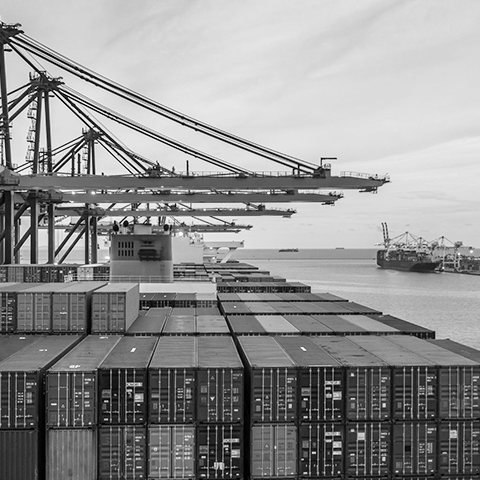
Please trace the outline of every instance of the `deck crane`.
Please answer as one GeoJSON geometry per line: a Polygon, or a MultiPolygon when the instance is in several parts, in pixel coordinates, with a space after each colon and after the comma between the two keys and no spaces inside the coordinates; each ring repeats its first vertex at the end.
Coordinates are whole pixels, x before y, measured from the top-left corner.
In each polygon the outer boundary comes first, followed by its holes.
{"type": "MultiPolygon", "coordinates": [[[[375,191],[389,181],[388,177],[348,172],[333,177],[330,164],[316,164],[266,147],[179,112],[88,69],[26,35],[19,24],[0,23],[0,85],[1,107],[0,134],[0,219],[2,226],[0,233],[0,262],[12,263],[18,260],[19,248],[30,239],[30,262],[38,263],[38,225],[47,225],[48,263],[65,258],[64,245],[55,246],[55,228],[57,216],[75,213],[77,220],[71,229],[85,238],[85,251],[95,244],[99,229],[98,222],[107,215],[129,215],[134,218],[158,216],[162,219],[189,216],[195,218],[205,215],[216,218],[228,214],[236,216],[276,214],[289,217],[294,209],[281,210],[264,207],[268,203],[316,202],[330,206],[343,197],[339,190],[375,191]],[[62,77],[66,72],[123,100],[208,137],[249,153],[264,162],[280,166],[281,171],[258,172],[180,142],[105,105],[72,88],[62,77]],[[114,125],[179,151],[186,156],[215,167],[217,172],[206,172],[188,168],[185,172],[177,171],[128,147],[98,120],[97,115],[114,125]],[[11,123],[27,111],[31,121],[26,162],[18,165],[13,162],[11,123]],[[8,49],[20,57],[29,71],[29,82],[8,92],[5,53],[8,49]],[[51,102],[55,102],[67,113],[62,116],[62,125],[68,125],[71,135],[68,140],[55,144],[53,133],[58,122],[51,109],[51,102]],[[195,207],[199,203],[211,204],[242,204],[241,208],[195,207]],[[113,159],[117,167],[102,175],[104,158],[113,159]],[[20,239],[20,219],[28,215],[30,226],[20,239]],[[43,61],[59,71],[58,76],[49,74],[39,61],[43,61]],[[170,216],[172,204],[189,206],[170,216]],[[136,205],[131,211],[114,206],[123,204],[136,205]],[[159,205],[154,214],[149,206],[152,202],[159,205]],[[74,124],[83,126],[79,136],[77,128],[74,124]],[[142,204],[148,205],[145,211],[140,208],[142,204]]],[[[92,250],[92,262],[97,261],[92,250]]]]}

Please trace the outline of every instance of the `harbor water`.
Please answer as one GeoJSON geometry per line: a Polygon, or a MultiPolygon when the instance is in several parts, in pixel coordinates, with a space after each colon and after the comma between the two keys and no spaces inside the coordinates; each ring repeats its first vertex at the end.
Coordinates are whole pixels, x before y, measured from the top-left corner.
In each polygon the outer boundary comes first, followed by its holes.
{"type": "Polygon", "coordinates": [[[426,273],[404,272],[379,268],[376,264],[375,257],[376,249],[312,249],[295,252],[282,252],[272,249],[244,250],[236,250],[233,258],[242,261],[256,265],[262,270],[269,270],[271,274],[281,276],[291,281],[298,281],[311,285],[313,293],[328,292],[436,331],[436,337],[440,339],[448,338],[480,350],[480,276],[474,275],[443,273],[426,273]]]}

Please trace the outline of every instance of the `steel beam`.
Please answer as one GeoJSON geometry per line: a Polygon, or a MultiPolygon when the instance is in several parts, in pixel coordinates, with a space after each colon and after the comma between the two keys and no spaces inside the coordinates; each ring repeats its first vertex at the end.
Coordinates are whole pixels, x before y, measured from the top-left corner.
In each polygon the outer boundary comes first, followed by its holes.
{"type": "Polygon", "coordinates": [[[38,264],[38,227],[39,209],[39,205],[35,193],[29,197],[30,209],[30,264],[38,264]]]}
{"type": "Polygon", "coordinates": [[[51,264],[55,263],[55,205],[50,202],[47,206],[48,230],[47,236],[48,248],[48,258],[47,263],[51,264]]]}
{"type": "Polygon", "coordinates": [[[14,214],[14,210],[13,193],[10,191],[5,191],[4,194],[5,199],[4,206],[5,222],[4,229],[5,233],[4,246],[4,256],[5,264],[10,264],[14,263],[14,233],[15,229],[14,214]]]}
{"type": "Polygon", "coordinates": [[[14,175],[17,185],[4,182],[0,174],[0,188],[14,190],[47,190],[51,189],[68,190],[96,191],[126,189],[149,189],[153,190],[172,189],[201,190],[294,190],[341,189],[377,189],[389,180],[373,176],[357,176],[322,177],[282,175],[276,176],[225,177],[217,176],[139,177],[115,175],[88,175],[76,176],[52,175],[14,175]]]}

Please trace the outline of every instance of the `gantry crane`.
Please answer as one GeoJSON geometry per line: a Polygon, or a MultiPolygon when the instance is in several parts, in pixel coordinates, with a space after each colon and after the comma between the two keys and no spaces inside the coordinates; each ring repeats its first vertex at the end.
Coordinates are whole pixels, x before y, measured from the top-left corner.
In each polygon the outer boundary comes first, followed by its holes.
{"type": "Polygon", "coordinates": [[[22,246],[30,239],[30,262],[38,263],[39,228],[46,227],[48,234],[48,263],[65,259],[68,240],[76,234],[75,244],[81,237],[85,238],[86,263],[96,261],[96,245],[100,219],[119,217],[136,221],[158,217],[160,225],[171,218],[171,225],[182,225],[178,217],[207,217],[211,219],[204,229],[240,229],[233,223],[218,218],[225,216],[277,215],[289,218],[296,210],[267,208],[265,203],[315,202],[331,206],[344,195],[336,191],[352,189],[374,193],[389,177],[349,172],[333,177],[328,157],[321,160],[319,165],[268,148],[176,111],[100,75],[28,37],[18,25],[0,23],[0,85],[1,103],[0,134],[0,225],[0,256],[3,263],[14,263],[22,246]],[[268,165],[280,165],[281,171],[253,171],[175,140],[103,104],[72,88],[60,77],[54,77],[38,66],[41,60],[102,89],[128,102],[201,134],[252,154],[268,165]],[[185,171],[177,171],[130,149],[98,120],[98,116],[181,152],[186,156],[216,167],[214,172],[191,170],[187,160],[185,171]],[[82,125],[81,134],[55,146],[53,141],[54,121],[51,105],[53,100],[63,107],[76,122],[82,125]],[[26,112],[31,121],[27,138],[27,155],[23,164],[13,162],[11,122],[26,112]],[[5,51],[16,53],[30,70],[28,83],[8,92],[5,51]],[[55,245],[56,218],[67,216],[78,219],[68,227],[70,232],[59,246],[55,245]],[[117,174],[102,172],[100,157],[107,153],[123,171],[117,174]],[[29,214],[31,227],[20,237],[20,219],[29,214]],[[235,208],[218,207],[217,204],[238,204],[235,208]],[[201,203],[213,205],[200,208],[193,206],[201,203]]]}

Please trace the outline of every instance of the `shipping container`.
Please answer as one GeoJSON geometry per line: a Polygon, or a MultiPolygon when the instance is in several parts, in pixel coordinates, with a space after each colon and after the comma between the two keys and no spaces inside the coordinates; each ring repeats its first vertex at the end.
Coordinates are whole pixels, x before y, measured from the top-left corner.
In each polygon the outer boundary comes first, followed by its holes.
{"type": "Polygon", "coordinates": [[[437,394],[439,398],[439,407],[438,416],[442,419],[451,419],[456,418],[460,419],[479,418],[480,414],[480,363],[434,344],[411,336],[395,336],[390,338],[390,341],[414,352],[438,366],[437,389],[437,394]]]}
{"type": "Polygon", "coordinates": [[[196,412],[195,407],[196,378],[197,358],[197,338],[186,336],[170,336],[160,338],[150,363],[148,371],[149,383],[149,415],[148,422],[153,423],[189,423],[195,421],[196,412]]]}
{"type": "Polygon", "coordinates": [[[381,314],[383,313],[377,310],[351,301],[347,301],[345,302],[341,302],[338,304],[356,314],[381,314]]]}
{"type": "Polygon", "coordinates": [[[157,314],[153,314],[148,311],[140,311],[138,316],[126,332],[127,335],[139,336],[160,335],[164,327],[169,313],[171,309],[168,307],[160,308],[149,309],[157,311],[157,314]],[[163,310],[163,312],[158,312],[159,310],[163,310]]]}
{"type": "MultiPolygon", "coordinates": [[[[195,309],[195,315],[199,316],[206,315],[221,315],[220,311],[217,306],[206,307],[202,307],[197,305],[195,309]]],[[[217,302],[215,302],[215,305],[217,305],[217,302]]]]}
{"type": "Polygon", "coordinates": [[[256,318],[269,335],[283,334],[284,335],[297,335],[301,332],[289,322],[286,318],[281,315],[260,315],[256,317],[256,318]]]}
{"type": "Polygon", "coordinates": [[[435,339],[435,332],[432,330],[426,328],[406,321],[390,315],[385,315],[365,314],[376,321],[381,322],[398,330],[402,333],[417,336],[418,338],[431,339],[435,339]]]}
{"type": "Polygon", "coordinates": [[[123,337],[116,345],[100,366],[98,372],[99,394],[101,405],[99,424],[141,424],[147,421],[147,369],[158,339],[154,337],[123,337]]]}
{"type": "Polygon", "coordinates": [[[346,450],[345,454],[347,463],[346,470],[347,474],[357,476],[370,476],[385,477],[390,473],[391,447],[391,425],[387,422],[348,422],[346,429],[346,450]]]}
{"type": "Polygon", "coordinates": [[[440,453],[439,464],[439,473],[442,475],[478,475],[480,472],[480,420],[471,421],[466,420],[464,421],[444,421],[440,423],[439,430],[439,447],[440,453]]]}
{"type": "Polygon", "coordinates": [[[220,303],[220,309],[223,315],[251,315],[252,311],[249,309],[248,305],[242,302],[227,302],[223,303],[220,303]]]}
{"type": "Polygon", "coordinates": [[[97,480],[97,431],[94,429],[70,429],[49,429],[46,433],[46,480],[97,480]]]}
{"type": "Polygon", "coordinates": [[[371,334],[400,334],[399,330],[393,327],[377,321],[376,320],[365,315],[355,314],[350,315],[339,315],[339,317],[366,330],[371,334]]]}
{"type": "Polygon", "coordinates": [[[197,421],[202,422],[227,423],[237,423],[243,421],[244,390],[244,376],[243,365],[232,339],[228,337],[198,337],[197,408],[197,421]]]}
{"type": "Polygon", "coordinates": [[[34,286],[30,288],[21,290],[17,294],[17,332],[34,332],[44,333],[52,331],[52,294],[69,286],[69,283],[49,283],[34,286]]]}
{"type": "Polygon", "coordinates": [[[156,303],[154,306],[154,298],[156,294],[154,293],[140,293],[139,296],[139,308],[142,309],[148,310],[150,308],[157,307],[156,303]]]}
{"type": "Polygon", "coordinates": [[[91,264],[81,265],[77,267],[77,279],[81,281],[108,281],[110,278],[110,264],[102,263],[95,264],[91,264]]]}
{"type": "Polygon", "coordinates": [[[344,424],[340,422],[332,423],[315,423],[301,424],[299,428],[299,436],[298,441],[300,453],[299,462],[299,474],[301,478],[332,478],[342,475],[344,470],[344,424]]]}
{"type": "Polygon", "coordinates": [[[0,430],[0,479],[5,480],[43,480],[44,467],[43,456],[43,446],[42,437],[36,429],[24,430],[0,430]]]}
{"type": "Polygon", "coordinates": [[[44,412],[43,372],[75,346],[80,340],[81,336],[46,336],[31,344],[4,360],[0,364],[0,428],[5,429],[33,429],[43,422],[44,412]]]}
{"type": "Polygon", "coordinates": [[[138,316],[139,308],[139,285],[132,283],[113,283],[100,288],[93,293],[92,298],[92,332],[99,333],[124,333],[138,316]]]}
{"type": "Polygon", "coordinates": [[[357,345],[365,349],[392,366],[392,378],[393,384],[392,388],[393,418],[401,420],[432,420],[436,418],[437,412],[437,368],[435,364],[409,349],[397,343],[390,341],[392,337],[368,336],[357,336],[348,338],[357,345]]]}
{"type": "Polygon", "coordinates": [[[33,287],[33,284],[21,283],[13,283],[8,283],[0,284],[0,334],[7,333],[11,333],[17,330],[17,293],[22,290],[33,287]]]}
{"type": "Polygon", "coordinates": [[[162,335],[194,335],[197,333],[196,326],[196,319],[194,314],[186,315],[179,315],[171,314],[166,321],[164,327],[162,331],[162,335]]]}
{"type": "Polygon", "coordinates": [[[346,385],[345,389],[346,395],[346,418],[352,420],[383,420],[391,417],[391,370],[388,364],[351,341],[345,337],[337,336],[331,337],[323,336],[310,337],[313,342],[318,345],[328,353],[336,360],[346,367],[346,385]]]}
{"type": "Polygon", "coordinates": [[[434,422],[424,422],[397,422],[393,424],[393,449],[392,454],[393,472],[396,476],[423,475],[434,475],[437,471],[437,424],[434,422]]]}
{"type": "Polygon", "coordinates": [[[98,445],[98,480],[143,480],[147,478],[146,457],[147,452],[146,437],[146,427],[137,425],[121,425],[117,426],[103,426],[99,428],[98,445]]]}
{"type": "Polygon", "coordinates": [[[156,304],[151,306],[160,307],[174,307],[174,304],[175,298],[177,294],[175,293],[156,293],[153,302],[154,304],[156,304]]]}
{"type": "Polygon", "coordinates": [[[197,315],[196,319],[197,329],[197,333],[200,335],[228,335],[230,332],[228,326],[224,317],[220,315],[197,315]]]}
{"type": "Polygon", "coordinates": [[[246,404],[252,422],[282,422],[297,421],[297,369],[295,363],[272,337],[258,336],[239,336],[238,340],[240,351],[246,366],[249,389],[246,404]]]}
{"type": "Polygon", "coordinates": [[[98,388],[97,369],[121,339],[121,336],[89,336],[61,359],[46,372],[46,425],[51,428],[78,427],[90,427],[97,424],[98,410],[97,404],[98,394],[98,388]]]}
{"type": "Polygon", "coordinates": [[[196,470],[195,466],[196,460],[195,448],[196,444],[196,427],[192,425],[148,425],[148,447],[149,451],[148,468],[148,479],[193,479],[196,475],[196,470]]]}
{"type": "Polygon", "coordinates": [[[336,360],[308,338],[303,336],[297,337],[291,337],[276,337],[276,340],[294,362],[300,367],[298,373],[298,386],[300,393],[299,420],[303,422],[313,422],[338,421],[345,416],[344,381],[344,368],[341,363],[336,360]]]}
{"type": "Polygon", "coordinates": [[[263,478],[296,478],[298,469],[297,466],[297,426],[289,424],[258,424],[251,427],[250,450],[250,476],[251,480],[263,478]]]}
{"type": "Polygon", "coordinates": [[[339,315],[334,315],[327,314],[323,315],[312,315],[312,318],[321,324],[325,328],[330,329],[333,334],[344,335],[364,335],[369,332],[360,326],[353,323],[347,320],[347,316],[342,317],[339,315]]]}
{"type": "Polygon", "coordinates": [[[38,341],[43,337],[32,335],[0,335],[0,362],[8,358],[12,355],[20,351],[25,347],[30,345],[38,341]]]}
{"type": "Polygon", "coordinates": [[[306,315],[288,315],[288,322],[289,322],[298,329],[301,334],[308,335],[332,335],[333,333],[332,329],[323,324],[316,320],[312,316],[306,315]]]}
{"type": "Polygon", "coordinates": [[[99,288],[104,286],[106,282],[86,282],[76,283],[76,282],[58,291],[53,292],[52,297],[52,331],[56,333],[89,333],[91,328],[91,300],[93,292],[99,288]]]}
{"type": "Polygon", "coordinates": [[[228,323],[233,333],[237,335],[244,335],[253,334],[257,335],[261,334],[265,335],[267,330],[262,326],[254,315],[229,315],[227,318],[228,323]]]}
{"type": "Polygon", "coordinates": [[[241,425],[228,424],[206,424],[197,426],[197,478],[209,480],[214,479],[224,480],[231,479],[243,479],[244,453],[243,428],[241,425]]]}

